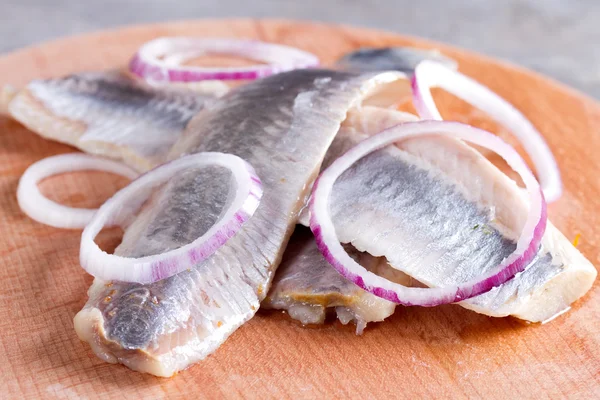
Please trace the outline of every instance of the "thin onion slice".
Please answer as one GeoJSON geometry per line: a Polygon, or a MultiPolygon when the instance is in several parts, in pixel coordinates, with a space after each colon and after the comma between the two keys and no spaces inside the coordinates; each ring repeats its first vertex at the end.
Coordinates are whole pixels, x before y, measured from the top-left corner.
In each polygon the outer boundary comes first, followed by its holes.
{"type": "Polygon", "coordinates": [[[206,80],[252,80],[278,73],[295,69],[313,67],[319,65],[319,60],[315,55],[292,47],[252,40],[181,37],[162,37],[148,42],[141,47],[130,62],[129,68],[132,73],[154,84],[173,82],[194,82],[206,80]],[[192,66],[181,66],[182,63],[190,59],[208,53],[234,55],[268,63],[246,67],[219,67],[211,68],[192,66]]]}
{"type": "Polygon", "coordinates": [[[562,193],[562,184],[558,165],[546,141],[527,118],[513,106],[488,88],[465,76],[439,63],[430,61],[423,61],[416,68],[412,78],[413,98],[414,104],[421,118],[426,119],[443,120],[432,97],[430,89],[434,87],[442,88],[488,114],[494,120],[509,129],[512,133],[521,143],[531,158],[537,172],[546,200],[552,202],[558,199],[562,193]]]}
{"type": "Polygon", "coordinates": [[[106,280],[116,280],[129,282],[150,283],[167,278],[194,266],[211,255],[237,233],[244,223],[253,215],[259,204],[262,194],[262,184],[251,165],[239,157],[229,154],[208,152],[186,156],[162,165],[146,173],[118,192],[103,204],[83,231],[80,248],[80,262],[82,267],[93,276],[106,280]],[[186,169],[203,166],[217,166],[229,169],[235,182],[235,194],[220,218],[205,234],[187,245],[160,254],[138,258],[123,257],[106,253],[93,241],[103,227],[109,224],[122,224],[130,220],[155,189],[186,169]]]}
{"type": "Polygon", "coordinates": [[[535,178],[523,160],[515,150],[498,137],[488,132],[456,122],[420,121],[401,124],[388,129],[363,141],[339,158],[319,176],[314,185],[309,207],[311,212],[310,227],[315,236],[318,248],[329,263],[345,277],[360,287],[384,299],[405,305],[433,306],[461,301],[486,292],[510,279],[525,269],[537,253],[545,230],[547,218],[544,196],[535,178]],[[402,286],[370,272],[361,266],[348,255],[338,240],[334,225],[329,214],[329,198],[335,182],[339,176],[361,158],[376,150],[401,140],[419,136],[438,134],[458,138],[495,151],[521,176],[526,186],[530,203],[530,209],[522,231],[518,239],[515,251],[489,272],[459,285],[435,288],[414,288],[402,286]]]}
{"type": "Polygon", "coordinates": [[[97,209],[78,208],[65,206],[50,200],[42,195],[37,185],[42,180],[51,176],[69,172],[92,170],[114,173],[134,180],[140,174],[124,164],[104,158],[78,153],[73,153],[48,157],[33,164],[27,169],[20,179],[17,191],[17,200],[22,211],[31,218],[40,223],[58,228],[75,229],[80,229],[86,226],[92,218],[97,209]]]}

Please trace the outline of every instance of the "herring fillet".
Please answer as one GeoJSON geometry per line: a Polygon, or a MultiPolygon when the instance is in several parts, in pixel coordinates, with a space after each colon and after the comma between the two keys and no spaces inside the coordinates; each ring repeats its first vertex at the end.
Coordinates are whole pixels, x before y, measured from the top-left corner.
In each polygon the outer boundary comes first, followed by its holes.
{"type": "MultiPolygon", "coordinates": [[[[394,303],[379,298],[363,290],[340,275],[324,258],[318,249],[311,233],[306,233],[303,225],[308,226],[308,210],[305,206],[301,213],[298,225],[285,252],[283,261],[275,276],[272,287],[266,298],[261,304],[262,308],[285,310],[291,318],[305,324],[325,324],[327,309],[333,309],[341,323],[346,324],[351,321],[355,323],[357,334],[361,334],[369,322],[382,321],[394,313],[396,307],[394,303]]],[[[374,118],[361,118],[364,113],[351,110],[325,156],[322,167],[329,165],[338,157],[356,144],[359,137],[347,134],[348,129],[369,132],[377,132],[381,126],[389,126],[402,121],[413,121],[419,119],[414,115],[402,112],[384,113],[377,113],[374,118]]],[[[407,286],[420,285],[409,276],[389,266],[385,257],[374,257],[367,253],[362,253],[350,246],[346,249],[358,262],[368,270],[393,281],[407,286]]],[[[364,110],[380,110],[371,106],[364,106],[364,110]]]]}
{"type": "Polygon", "coordinates": [[[46,138],[72,145],[86,152],[122,160],[140,171],[145,171],[163,162],[169,150],[182,133],[189,120],[207,103],[224,92],[223,86],[217,85],[206,86],[204,92],[151,87],[115,71],[105,72],[89,72],[70,75],[62,78],[32,81],[23,90],[11,95],[7,107],[10,115],[33,131],[46,138]]]}
{"type": "MultiPolygon", "coordinates": [[[[380,298],[363,290],[343,277],[327,262],[318,249],[312,233],[305,227],[297,226],[284,253],[282,262],[276,273],[271,289],[261,305],[262,309],[278,309],[287,311],[290,317],[305,325],[325,323],[328,308],[334,311],[340,321],[344,324],[351,322],[356,323],[356,333],[361,334],[369,322],[381,321],[393,314],[396,304],[380,298]]],[[[410,284],[411,279],[404,274],[388,266],[385,258],[377,258],[365,253],[361,253],[348,246],[347,251],[362,265],[369,270],[399,283],[410,284]]]]}
{"type": "Polygon", "coordinates": [[[394,46],[396,47],[384,47],[380,48],[364,47],[358,49],[350,52],[341,57],[336,63],[337,67],[352,71],[365,72],[372,71],[390,71],[388,70],[400,71],[409,74],[413,74],[416,67],[419,63],[425,60],[431,60],[442,64],[452,69],[456,69],[458,65],[456,61],[443,55],[437,50],[425,50],[412,47],[394,46]]]}
{"type": "MultiPolygon", "coordinates": [[[[189,124],[183,136],[170,152],[172,158],[188,153],[218,151],[236,154],[254,166],[263,183],[264,194],[256,213],[232,239],[212,256],[192,269],[153,284],[145,285],[95,280],[88,292],[89,300],[73,321],[80,338],[90,344],[97,355],[109,362],[120,362],[133,369],[161,376],[170,376],[212,353],[232,332],[254,315],[266,293],[297,219],[297,215],[324,156],[348,110],[380,87],[402,78],[398,73],[358,74],[317,70],[298,70],[269,77],[238,88],[199,113],[189,124]]],[[[199,170],[180,175],[155,194],[124,234],[123,242],[114,253],[126,256],[148,255],[188,243],[200,235],[215,221],[226,201],[229,186],[227,171],[199,170]]]]}
{"type": "MultiPolygon", "coordinates": [[[[332,216],[340,241],[377,256],[385,256],[392,265],[425,285],[438,286],[461,283],[494,267],[514,250],[516,237],[527,212],[527,202],[517,184],[502,173],[478,152],[460,141],[444,137],[428,137],[407,140],[368,155],[339,177],[334,187],[330,204],[332,216]]],[[[513,316],[534,322],[542,322],[563,311],[589,290],[596,276],[596,269],[549,221],[538,255],[526,270],[504,284],[486,293],[460,303],[464,307],[492,316],[513,316]]],[[[405,117],[392,110],[364,107],[351,113],[329,152],[339,154],[342,150],[378,131],[402,121],[405,117]]],[[[329,154],[327,159],[334,158],[336,154],[329,154]]]]}

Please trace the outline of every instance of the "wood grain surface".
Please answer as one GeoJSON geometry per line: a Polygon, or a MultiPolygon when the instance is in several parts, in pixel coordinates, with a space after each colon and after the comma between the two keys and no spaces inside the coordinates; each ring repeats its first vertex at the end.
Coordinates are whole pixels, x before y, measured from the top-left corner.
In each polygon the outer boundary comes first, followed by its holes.
{"type": "MultiPolygon", "coordinates": [[[[74,333],[72,318],[83,306],[91,279],[78,265],[79,231],[60,230],[39,225],[20,213],[15,194],[19,177],[32,162],[54,154],[69,152],[74,148],[43,140],[7,117],[0,118],[0,398],[239,398],[600,398],[600,290],[598,284],[566,314],[546,325],[528,325],[511,318],[490,318],[453,305],[434,308],[400,308],[387,322],[370,325],[362,336],[355,336],[353,328],[334,323],[318,329],[305,329],[279,313],[259,313],[207,359],[169,379],[158,378],[102,362],[74,333]]],[[[557,157],[565,180],[565,195],[550,207],[550,218],[569,239],[581,232],[580,250],[596,265],[600,265],[600,157],[600,106],[587,97],[531,72],[460,50],[422,40],[356,28],[285,21],[211,20],[141,26],[64,39],[8,54],[0,58],[0,84],[22,85],[35,78],[55,77],[72,72],[123,67],[136,48],[145,41],[161,35],[229,36],[254,38],[297,46],[319,54],[326,63],[359,46],[408,45],[437,48],[460,61],[460,70],[496,90],[523,111],[543,133],[557,157]]],[[[111,175],[78,173],[50,179],[42,189],[56,199],[78,206],[97,205],[126,182],[111,175]]],[[[494,129],[484,116],[449,96],[442,96],[443,115],[494,129]]],[[[116,246],[119,232],[107,232],[100,241],[107,246],[116,246]]]]}

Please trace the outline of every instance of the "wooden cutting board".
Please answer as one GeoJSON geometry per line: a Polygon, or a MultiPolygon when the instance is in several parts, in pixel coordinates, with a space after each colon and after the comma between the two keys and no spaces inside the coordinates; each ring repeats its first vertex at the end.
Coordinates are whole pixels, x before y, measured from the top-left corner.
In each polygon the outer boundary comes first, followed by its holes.
{"type": "MultiPolygon", "coordinates": [[[[79,231],[58,230],[35,223],[20,213],[15,196],[18,179],[28,165],[42,158],[75,149],[43,140],[13,121],[0,116],[0,264],[0,398],[165,398],[169,397],[210,398],[416,398],[600,398],[600,290],[598,284],[566,314],[546,325],[527,325],[512,318],[494,319],[452,305],[433,308],[401,308],[387,322],[370,325],[362,336],[355,336],[353,328],[334,323],[318,329],[305,329],[278,313],[258,314],[207,359],[169,379],[161,379],[102,362],[76,336],[71,319],[83,307],[92,278],[78,267],[79,231]]],[[[436,47],[459,61],[461,70],[497,91],[524,112],[543,133],[557,157],[565,182],[565,195],[550,207],[550,218],[570,239],[581,233],[580,250],[595,264],[600,266],[600,159],[596,153],[600,147],[600,107],[594,100],[529,71],[440,44],[363,29],[287,21],[221,20],[161,24],[128,28],[59,40],[0,57],[0,84],[23,85],[31,79],[53,77],[79,71],[124,67],[134,50],[145,41],[163,35],[228,36],[254,38],[297,46],[318,54],[326,63],[359,46],[411,45],[427,48],[436,47]]],[[[96,206],[126,182],[105,174],[80,173],[51,179],[42,185],[50,197],[78,206],[96,206]]],[[[446,95],[441,109],[446,116],[495,129],[482,115],[446,95]]],[[[110,232],[101,239],[108,246],[117,244],[117,233],[110,232]]]]}

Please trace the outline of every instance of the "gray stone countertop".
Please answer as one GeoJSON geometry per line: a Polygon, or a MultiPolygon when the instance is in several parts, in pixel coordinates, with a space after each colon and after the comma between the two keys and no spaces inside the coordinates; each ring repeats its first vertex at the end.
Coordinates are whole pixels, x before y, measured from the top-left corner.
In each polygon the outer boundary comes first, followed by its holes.
{"type": "Polygon", "coordinates": [[[596,98],[600,98],[600,48],[595,44],[600,42],[600,0],[310,0],[58,0],[0,0],[0,53],[58,37],[131,24],[184,19],[219,17],[278,17],[343,23],[376,28],[404,34],[419,36],[459,46],[525,66],[559,80],[596,98]]]}

